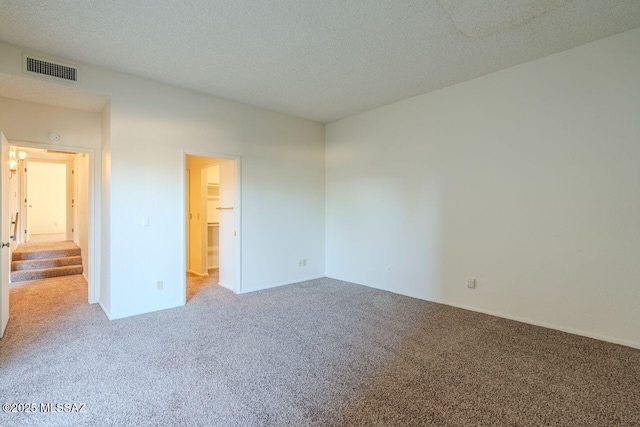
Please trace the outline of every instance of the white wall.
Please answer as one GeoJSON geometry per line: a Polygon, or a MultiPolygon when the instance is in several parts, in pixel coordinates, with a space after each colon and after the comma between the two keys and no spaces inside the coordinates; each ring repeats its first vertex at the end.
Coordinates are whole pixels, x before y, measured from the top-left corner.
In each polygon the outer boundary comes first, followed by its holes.
{"type": "Polygon", "coordinates": [[[77,198],[76,202],[77,212],[77,227],[76,234],[78,241],[78,245],[81,249],[84,275],[88,278],[89,241],[89,177],[90,155],[83,153],[79,153],[76,158],[77,164],[76,172],[77,180],[77,198]]]}
{"type": "Polygon", "coordinates": [[[180,266],[182,237],[184,228],[182,194],[183,184],[181,160],[182,150],[240,155],[242,159],[242,254],[242,288],[244,292],[324,275],[324,128],[320,124],[283,115],[136,78],[123,78],[112,94],[111,188],[111,236],[128,236],[136,242],[136,246],[124,246],[111,251],[112,317],[118,317],[175,306],[181,303],[181,287],[183,272],[180,266]],[[142,216],[150,216],[151,226],[143,229],[138,219],[142,216]],[[297,261],[301,256],[309,259],[306,269],[299,268],[297,261]],[[164,291],[157,291],[155,285],[158,280],[164,280],[164,291]]]}
{"type": "Polygon", "coordinates": [[[640,48],[640,28],[483,77],[332,123],[326,126],[327,162],[327,275],[333,277],[430,300],[442,302],[640,347],[640,48]],[[477,278],[477,290],[466,289],[466,278],[477,278]]]}
{"type": "MultiPolygon", "coordinates": [[[[110,284],[109,292],[101,295],[101,303],[112,319],[176,306],[182,303],[181,291],[183,276],[181,245],[184,233],[183,178],[182,150],[238,155],[242,157],[242,232],[238,237],[242,242],[242,290],[246,292],[324,275],[324,205],[325,187],[324,164],[324,128],[322,124],[274,112],[83,64],[80,88],[111,95],[110,136],[102,139],[103,171],[110,178],[104,184],[106,210],[109,220],[102,223],[103,241],[102,251],[108,253],[108,259],[103,259],[102,284],[110,284]],[[141,227],[141,216],[150,216],[150,227],[141,227]],[[299,258],[307,258],[307,267],[298,267],[299,258]],[[164,280],[164,290],[157,291],[157,280],[164,280]]],[[[0,42],[0,73],[22,75],[22,48],[0,42]]],[[[46,53],[28,51],[48,57],[46,53]]]]}
{"type": "Polygon", "coordinates": [[[55,130],[62,138],[56,143],[60,145],[80,147],[93,149],[100,146],[100,114],[59,107],[54,107],[46,105],[0,97],[0,127],[10,141],[22,141],[52,144],[47,135],[55,130]]]}
{"type": "Polygon", "coordinates": [[[100,239],[98,243],[99,251],[95,258],[100,260],[96,275],[100,278],[99,298],[99,302],[106,314],[110,318],[111,297],[110,286],[110,274],[111,268],[110,259],[111,243],[110,232],[111,190],[110,185],[111,163],[111,103],[109,102],[103,110],[100,116],[100,148],[95,152],[100,154],[101,161],[93,164],[99,165],[100,173],[100,178],[96,178],[96,186],[100,188],[98,199],[100,216],[99,235],[100,239]]]}

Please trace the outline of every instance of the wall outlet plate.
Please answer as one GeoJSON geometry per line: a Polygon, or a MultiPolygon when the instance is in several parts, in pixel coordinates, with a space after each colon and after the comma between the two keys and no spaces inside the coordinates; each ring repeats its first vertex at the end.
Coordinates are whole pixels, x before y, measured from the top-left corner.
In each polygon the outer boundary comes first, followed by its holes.
{"type": "Polygon", "coordinates": [[[467,279],[466,282],[467,288],[469,288],[474,289],[476,286],[475,279],[467,279]]]}
{"type": "Polygon", "coordinates": [[[159,281],[157,281],[157,289],[159,290],[163,290],[163,281],[161,280],[159,281]]]}

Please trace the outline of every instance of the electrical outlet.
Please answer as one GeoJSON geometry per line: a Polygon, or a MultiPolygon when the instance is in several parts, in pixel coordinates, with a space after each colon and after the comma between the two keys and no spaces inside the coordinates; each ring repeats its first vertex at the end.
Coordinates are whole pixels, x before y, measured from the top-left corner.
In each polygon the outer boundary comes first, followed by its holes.
{"type": "Polygon", "coordinates": [[[467,279],[466,282],[467,288],[469,288],[474,289],[476,286],[475,279],[467,279]]]}
{"type": "Polygon", "coordinates": [[[157,289],[159,290],[163,290],[163,281],[161,280],[159,281],[157,281],[157,289]]]}
{"type": "Polygon", "coordinates": [[[300,259],[299,262],[299,267],[306,267],[306,259],[300,259]]]}

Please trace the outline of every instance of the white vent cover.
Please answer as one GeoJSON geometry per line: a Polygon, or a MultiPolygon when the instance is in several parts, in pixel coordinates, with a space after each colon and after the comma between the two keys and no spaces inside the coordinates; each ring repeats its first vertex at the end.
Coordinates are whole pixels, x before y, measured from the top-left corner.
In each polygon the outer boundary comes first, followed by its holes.
{"type": "Polygon", "coordinates": [[[41,58],[36,57],[32,55],[24,54],[23,57],[23,71],[24,73],[61,81],[72,83],[77,83],[79,78],[79,67],[74,66],[41,58]]]}

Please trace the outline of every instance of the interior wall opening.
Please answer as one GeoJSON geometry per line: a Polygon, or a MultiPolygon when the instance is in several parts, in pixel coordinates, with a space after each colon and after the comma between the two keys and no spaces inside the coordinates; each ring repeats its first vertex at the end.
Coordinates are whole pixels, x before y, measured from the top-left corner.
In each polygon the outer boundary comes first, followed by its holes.
{"type": "Polygon", "coordinates": [[[236,160],[223,158],[192,155],[186,155],[185,190],[186,280],[185,302],[187,301],[205,285],[218,285],[237,292],[236,273],[237,204],[236,199],[237,187],[236,160]]]}
{"type": "Polygon", "coordinates": [[[89,177],[90,158],[89,154],[70,151],[42,149],[17,145],[10,145],[10,157],[15,160],[14,170],[9,181],[10,190],[9,213],[11,220],[11,235],[12,243],[10,277],[11,286],[17,286],[25,282],[66,276],[83,275],[86,282],[88,276],[89,232],[89,177]]]}

